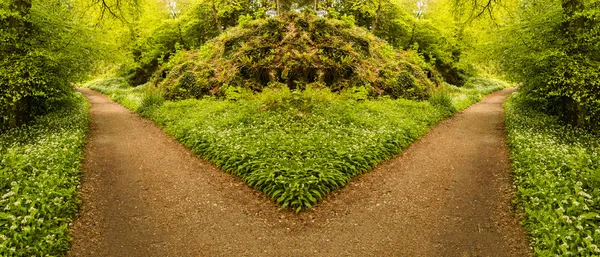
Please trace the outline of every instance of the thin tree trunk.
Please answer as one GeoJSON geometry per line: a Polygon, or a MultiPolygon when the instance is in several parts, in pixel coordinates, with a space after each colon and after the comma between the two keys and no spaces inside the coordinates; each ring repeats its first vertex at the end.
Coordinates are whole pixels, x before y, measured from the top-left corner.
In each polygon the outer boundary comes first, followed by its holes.
{"type": "Polygon", "coordinates": [[[413,24],[413,25],[411,33],[411,37],[406,47],[406,49],[409,49],[414,42],[414,38],[416,31],[416,29],[417,25],[415,21],[413,24]]]}
{"type": "Polygon", "coordinates": [[[215,3],[216,0],[213,0],[212,3],[212,10],[216,25],[217,25],[219,32],[219,34],[221,34],[223,33],[223,29],[219,19],[218,14],[215,3]]]}
{"type": "Polygon", "coordinates": [[[279,17],[281,14],[281,5],[279,0],[276,0],[276,4],[277,14],[279,17]]]}
{"type": "MultiPolygon", "coordinates": [[[[30,49],[29,45],[33,30],[33,25],[30,19],[30,15],[32,4],[32,0],[13,0],[9,8],[10,10],[19,14],[19,18],[11,17],[9,18],[8,23],[10,27],[16,29],[18,32],[17,40],[20,47],[13,47],[14,53],[18,53],[14,56],[19,56],[16,61],[23,61],[22,56],[26,56],[30,49]]],[[[12,115],[9,115],[9,126],[19,126],[30,121],[32,117],[33,98],[26,95],[17,100],[12,109],[12,115]]],[[[26,81],[29,76],[26,71],[22,78],[26,81]]],[[[32,86],[28,84],[23,84],[20,86],[32,86]]]]}
{"type": "Polygon", "coordinates": [[[318,8],[318,0],[314,0],[314,11],[316,12],[318,8]]]}
{"type": "Polygon", "coordinates": [[[177,25],[178,29],[178,32],[182,47],[185,49],[189,49],[188,48],[186,44],[184,39],[182,30],[180,24],[177,25]]]}
{"type": "MultiPolygon", "coordinates": [[[[562,5],[565,16],[566,16],[561,25],[562,34],[566,36],[571,45],[576,47],[569,47],[567,51],[570,55],[578,55],[582,50],[577,43],[580,41],[577,34],[585,28],[586,17],[581,15],[576,18],[572,18],[576,13],[584,10],[585,6],[584,2],[580,0],[563,0],[562,5]]],[[[562,100],[563,108],[569,122],[573,125],[579,127],[584,127],[586,124],[585,118],[586,114],[586,110],[583,104],[585,102],[585,98],[577,100],[569,96],[563,96],[562,100]]],[[[573,76],[569,74],[565,74],[567,78],[573,76]]]]}
{"type": "Polygon", "coordinates": [[[375,17],[371,30],[371,33],[375,33],[377,27],[380,14],[381,10],[381,1],[378,1],[378,6],[375,17]]]}

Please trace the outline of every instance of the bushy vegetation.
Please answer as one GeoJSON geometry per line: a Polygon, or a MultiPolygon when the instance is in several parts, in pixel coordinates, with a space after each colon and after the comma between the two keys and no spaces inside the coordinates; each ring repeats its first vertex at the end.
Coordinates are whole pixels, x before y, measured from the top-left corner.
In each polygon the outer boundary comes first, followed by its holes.
{"type": "Polygon", "coordinates": [[[71,81],[81,78],[91,68],[96,51],[93,50],[94,41],[90,39],[94,32],[83,25],[82,18],[75,13],[76,4],[67,5],[61,4],[59,0],[24,0],[20,1],[0,0],[0,131],[26,123],[39,114],[43,114],[47,111],[45,102],[54,99],[59,99],[72,93],[71,81]]]}
{"type": "MultiPolygon", "coordinates": [[[[240,17],[264,17],[265,7],[258,6],[258,2],[250,1],[200,1],[181,14],[181,9],[172,9],[168,16],[163,12],[158,12],[166,18],[157,22],[159,25],[153,24],[147,33],[134,32],[135,40],[131,49],[133,60],[120,70],[120,74],[125,77],[128,83],[134,86],[146,83],[162,64],[167,61],[178,51],[198,48],[211,39],[215,37],[228,28],[236,26],[240,17]]],[[[158,15],[156,12],[151,15],[158,15]]]]}
{"type": "Polygon", "coordinates": [[[450,85],[446,88],[448,93],[451,97],[453,106],[459,111],[464,109],[468,107],[474,103],[479,101],[483,99],[485,95],[486,95],[504,88],[511,87],[507,82],[497,79],[481,77],[472,77],[466,81],[464,86],[460,87],[450,85]]]}
{"type": "Polygon", "coordinates": [[[524,82],[523,91],[531,100],[537,101],[537,105],[543,106],[548,113],[559,116],[563,120],[575,125],[600,132],[600,73],[600,23],[600,2],[593,0],[530,0],[515,10],[516,19],[511,20],[510,24],[501,30],[499,44],[500,60],[503,67],[513,79],[524,82]]]}
{"type": "MultiPolygon", "coordinates": [[[[449,85],[441,99],[421,102],[387,97],[371,99],[367,88],[362,87],[335,93],[326,88],[314,88],[308,87],[303,90],[291,90],[284,86],[277,88],[266,88],[260,93],[230,89],[220,98],[210,97],[164,102],[160,97],[152,96],[154,91],[151,87],[142,92],[139,88],[123,89],[113,78],[105,81],[96,81],[88,85],[93,89],[110,94],[112,99],[126,104],[129,109],[137,111],[150,118],[198,155],[214,163],[226,171],[237,175],[254,188],[267,194],[284,207],[290,206],[297,210],[313,206],[327,194],[343,186],[352,178],[371,169],[376,165],[400,152],[418,138],[426,133],[431,126],[465,106],[456,106],[455,102],[464,105],[476,102],[498,82],[482,79],[474,80],[470,89],[460,89],[449,85]]],[[[497,90],[503,88],[503,84],[493,88],[497,90]]]]}
{"type": "MultiPolygon", "coordinates": [[[[143,32],[131,32],[135,40],[131,48],[133,60],[120,69],[119,75],[125,77],[130,84],[134,86],[146,83],[156,71],[160,70],[162,65],[170,60],[178,51],[199,49],[206,42],[230,29],[253,20],[262,19],[274,16],[283,16],[291,12],[318,13],[322,17],[353,23],[386,41],[397,50],[414,50],[449,83],[460,86],[471,76],[475,74],[475,66],[462,60],[464,49],[461,45],[463,40],[469,36],[465,34],[452,10],[452,4],[445,2],[423,4],[419,5],[418,1],[399,2],[394,0],[364,1],[307,1],[265,0],[237,1],[203,0],[182,9],[173,9],[169,16],[159,11],[145,10],[143,15],[163,16],[163,20],[155,21],[159,24],[143,32]],[[180,15],[174,11],[181,11],[180,15]]],[[[148,25],[139,24],[138,27],[144,28],[148,25]]]]}
{"type": "Polygon", "coordinates": [[[281,17],[252,21],[232,29],[207,44],[199,51],[184,52],[170,62],[157,78],[158,87],[162,89],[168,99],[200,98],[206,95],[222,95],[229,86],[259,92],[268,87],[286,86],[291,89],[302,89],[309,85],[313,87],[325,87],[335,92],[356,87],[366,87],[372,95],[388,95],[393,98],[426,99],[430,90],[435,86],[427,77],[434,76],[434,70],[425,71],[426,65],[416,53],[395,51],[392,47],[363,29],[356,27],[351,23],[333,19],[320,18],[307,13],[301,14],[291,13],[281,17]]]}
{"type": "Polygon", "coordinates": [[[136,110],[140,104],[142,100],[143,94],[146,90],[147,85],[144,85],[136,87],[132,87],[127,83],[125,79],[116,77],[110,78],[103,78],[97,79],[87,83],[85,86],[107,95],[127,108],[132,110],[136,110]]]}
{"type": "Polygon", "coordinates": [[[563,125],[557,117],[546,114],[538,108],[532,107],[532,102],[520,95],[512,98],[506,106],[506,122],[509,139],[514,180],[518,191],[517,203],[523,210],[525,214],[524,224],[530,235],[535,254],[539,256],[599,256],[600,252],[598,245],[600,238],[600,139],[594,135],[568,125],[563,125]]]}
{"type": "Polygon", "coordinates": [[[333,3],[329,9],[331,13],[329,17],[336,18],[349,17],[354,20],[358,26],[368,29],[375,35],[385,40],[397,49],[406,50],[416,50],[432,66],[437,70],[446,82],[458,86],[462,86],[470,76],[476,75],[472,64],[467,64],[461,61],[463,50],[460,45],[463,35],[456,32],[462,29],[455,21],[457,17],[444,9],[448,3],[441,1],[412,2],[408,1],[401,3],[391,0],[368,0],[366,1],[338,1],[333,3]],[[444,21],[442,23],[436,21],[444,21]]]}
{"type": "Polygon", "coordinates": [[[36,118],[32,124],[12,129],[0,134],[0,256],[56,256],[64,254],[69,246],[68,228],[77,211],[78,203],[76,192],[79,181],[80,166],[88,123],[88,105],[81,95],[76,97],[52,103],[50,111],[47,115],[36,118]]]}

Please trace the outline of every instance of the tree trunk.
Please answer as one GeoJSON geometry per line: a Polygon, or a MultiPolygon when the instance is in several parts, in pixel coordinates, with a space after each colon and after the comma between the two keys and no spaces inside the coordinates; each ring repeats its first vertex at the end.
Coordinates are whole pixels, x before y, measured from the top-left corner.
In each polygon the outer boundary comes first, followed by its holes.
{"type": "Polygon", "coordinates": [[[318,0],[314,0],[314,11],[316,12],[318,8],[318,0]]]}
{"type": "Polygon", "coordinates": [[[183,48],[185,49],[189,49],[188,48],[186,44],[183,36],[182,28],[181,30],[181,25],[179,24],[177,25],[178,29],[179,39],[183,48]]]}
{"type": "Polygon", "coordinates": [[[218,12],[217,11],[215,1],[217,0],[213,0],[212,3],[212,10],[216,25],[218,27],[219,33],[220,34],[224,33],[223,32],[223,29],[218,16],[218,12]]]}
{"type": "Polygon", "coordinates": [[[378,1],[378,8],[377,8],[373,24],[371,29],[371,33],[375,33],[377,27],[380,14],[381,10],[381,1],[382,0],[378,1]]]}
{"type": "MultiPolygon", "coordinates": [[[[566,37],[568,44],[567,48],[567,53],[572,56],[577,55],[582,52],[581,45],[577,43],[582,40],[578,37],[579,32],[585,29],[586,17],[581,15],[575,16],[577,12],[585,11],[585,3],[581,0],[562,0],[562,6],[565,17],[561,26],[561,32],[566,37]]],[[[578,101],[569,96],[563,96],[562,100],[564,113],[568,122],[577,127],[584,127],[586,124],[585,118],[586,114],[586,110],[582,103],[585,102],[582,98],[578,101]]]]}
{"type": "Polygon", "coordinates": [[[280,16],[281,14],[281,4],[279,0],[276,0],[276,5],[277,15],[280,16]]]}
{"type": "Polygon", "coordinates": [[[409,41],[406,47],[404,48],[409,49],[414,42],[414,39],[416,31],[417,26],[416,21],[413,24],[412,30],[411,32],[411,36],[409,41]]]}
{"type": "MultiPolygon", "coordinates": [[[[17,42],[11,42],[14,52],[17,60],[9,57],[12,61],[23,61],[24,58],[30,50],[29,44],[33,31],[33,25],[31,22],[30,15],[32,4],[32,0],[13,0],[9,6],[10,11],[18,13],[20,17],[11,17],[8,21],[10,27],[14,28],[18,31],[17,42]]],[[[19,126],[27,123],[32,119],[33,97],[25,95],[16,101],[12,109],[12,119],[9,115],[9,126],[19,126]]],[[[27,87],[28,85],[26,84],[22,84],[18,86],[27,87]]],[[[25,78],[30,75],[24,74],[25,78]]]]}
{"type": "Polygon", "coordinates": [[[32,116],[33,108],[33,97],[29,96],[27,96],[18,100],[18,101],[15,106],[15,121],[14,125],[16,126],[20,126],[26,124],[31,121],[33,114],[32,116]]]}

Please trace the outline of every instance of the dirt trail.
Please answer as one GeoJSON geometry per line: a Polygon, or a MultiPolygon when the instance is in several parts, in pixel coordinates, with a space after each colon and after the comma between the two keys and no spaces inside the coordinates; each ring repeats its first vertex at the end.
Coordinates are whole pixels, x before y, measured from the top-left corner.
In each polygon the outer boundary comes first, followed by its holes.
{"type": "Polygon", "coordinates": [[[441,123],[402,154],[348,184],[345,188],[331,195],[314,210],[296,215],[288,211],[282,211],[264,196],[248,187],[240,180],[191,155],[189,151],[162,132],[159,128],[96,92],[81,89],[91,102],[92,121],[80,196],[83,201],[82,210],[72,229],[73,242],[69,256],[529,256],[529,250],[524,231],[518,224],[510,203],[513,194],[503,124],[502,104],[510,89],[492,94],[483,101],[441,123]]]}

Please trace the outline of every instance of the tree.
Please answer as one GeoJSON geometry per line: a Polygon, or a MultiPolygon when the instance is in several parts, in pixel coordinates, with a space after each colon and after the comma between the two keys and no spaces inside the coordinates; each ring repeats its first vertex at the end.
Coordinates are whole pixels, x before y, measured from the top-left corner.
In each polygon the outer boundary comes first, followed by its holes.
{"type": "Polygon", "coordinates": [[[72,90],[70,82],[81,77],[91,66],[94,54],[93,47],[94,43],[91,39],[89,31],[75,13],[76,7],[75,1],[49,0],[0,0],[0,7],[0,56],[0,121],[0,129],[17,126],[28,122],[36,114],[43,113],[47,107],[47,101],[67,96],[72,90]]]}
{"type": "Polygon", "coordinates": [[[535,101],[547,111],[561,117],[566,121],[577,126],[598,129],[600,125],[600,74],[599,68],[600,64],[600,2],[593,0],[555,0],[549,1],[530,0],[524,1],[517,11],[517,20],[503,29],[502,41],[498,42],[502,65],[512,76],[516,80],[524,82],[523,90],[530,100],[535,101]]]}

